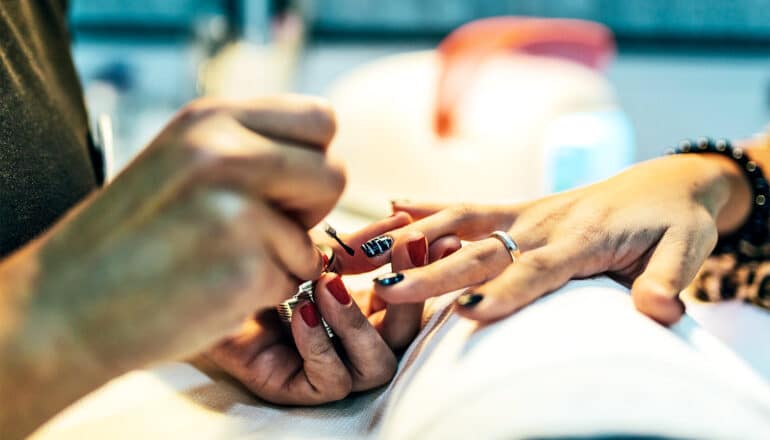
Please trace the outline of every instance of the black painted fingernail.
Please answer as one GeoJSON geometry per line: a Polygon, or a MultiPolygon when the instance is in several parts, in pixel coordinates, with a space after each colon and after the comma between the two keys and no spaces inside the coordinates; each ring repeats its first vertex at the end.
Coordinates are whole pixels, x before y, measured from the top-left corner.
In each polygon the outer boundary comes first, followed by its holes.
{"type": "Polygon", "coordinates": [[[393,238],[387,235],[383,235],[372,239],[361,245],[362,249],[367,256],[371,258],[382,254],[389,250],[393,244],[393,238]]]}
{"type": "Polygon", "coordinates": [[[470,308],[474,307],[484,299],[484,295],[479,293],[471,292],[466,292],[459,296],[456,301],[459,306],[466,308],[470,308]]]}
{"type": "Polygon", "coordinates": [[[390,286],[396,284],[400,282],[404,279],[404,275],[401,273],[387,273],[374,278],[374,281],[383,286],[390,286]]]}

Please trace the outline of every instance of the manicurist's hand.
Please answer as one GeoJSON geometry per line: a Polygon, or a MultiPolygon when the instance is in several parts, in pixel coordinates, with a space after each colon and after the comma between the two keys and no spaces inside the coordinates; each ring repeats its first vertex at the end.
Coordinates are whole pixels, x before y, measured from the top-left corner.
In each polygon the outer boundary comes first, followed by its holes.
{"type": "MultiPolygon", "coordinates": [[[[394,210],[408,213],[419,221],[386,234],[395,240],[419,230],[430,242],[451,233],[474,242],[448,257],[425,267],[403,271],[381,279],[375,286],[376,294],[390,303],[408,303],[462,288],[471,288],[457,299],[459,313],[474,320],[493,321],[507,316],[541,296],[558,288],[571,279],[605,274],[631,287],[635,305],[642,312],[665,325],[676,322],[685,309],[678,295],[691,281],[715,245],[719,234],[733,231],[741,225],[749,210],[750,189],[736,165],[725,158],[708,155],[666,157],[637,165],[610,179],[593,185],[526,203],[509,206],[441,206],[395,203],[394,210]],[[488,235],[495,230],[507,231],[523,252],[515,264],[501,241],[488,235]]],[[[388,258],[385,252],[374,259],[388,258]]]]}
{"type": "Polygon", "coordinates": [[[315,99],[289,96],[239,102],[200,100],[187,105],[114,182],[79,205],[45,235],[0,264],[0,394],[16,396],[13,408],[0,417],[1,438],[8,420],[15,433],[23,433],[60,408],[112,376],[150,362],[190,355],[206,348],[236,328],[256,310],[271,307],[294,293],[298,280],[319,278],[323,262],[307,231],[332,209],[344,186],[344,173],[324,152],[335,131],[334,116],[325,104],[315,99]]]}
{"type": "MultiPolygon", "coordinates": [[[[313,405],[342,399],[351,392],[367,390],[385,384],[396,371],[396,353],[411,341],[419,329],[423,303],[390,305],[378,300],[371,291],[349,292],[341,275],[326,272],[315,284],[315,303],[305,302],[297,305],[289,330],[285,327],[274,310],[261,311],[249,318],[239,330],[207,352],[206,356],[261,398],[278,404],[313,405]],[[329,339],[321,322],[321,316],[335,332],[335,340],[329,339]]],[[[430,258],[458,249],[459,245],[457,238],[442,239],[430,246],[422,233],[414,232],[406,236],[412,238],[396,244],[392,250],[394,270],[403,270],[426,265],[430,258]]],[[[342,236],[345,242],[358,248],[367,238],[407,224],[412,220],[407,214],[401,213],[372,224],[359,231],[342,236]]],[[[336,257],[332,269],[347,273],[367,271],[373,269],[359,251],[349,257],[337,243],[325,242],[324,236],[318,236],[318,241],[333,247],[336,257]]]]}

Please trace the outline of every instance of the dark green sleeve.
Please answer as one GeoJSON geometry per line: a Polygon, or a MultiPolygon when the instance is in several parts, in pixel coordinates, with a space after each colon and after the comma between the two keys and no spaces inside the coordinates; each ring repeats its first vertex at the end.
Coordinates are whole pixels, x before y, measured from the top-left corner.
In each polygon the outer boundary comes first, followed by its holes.
{"type": "Polygon", "coordinates": [[[0,5],[0,256],[6,255],[45,230],[63,214],[97,186],[97,178],[91,158],[87,117],[82,92],[71,57],[69,36],[66,24],[65,2],[60,0],[38,1],[14,0],[1,0],[0,5]]]}

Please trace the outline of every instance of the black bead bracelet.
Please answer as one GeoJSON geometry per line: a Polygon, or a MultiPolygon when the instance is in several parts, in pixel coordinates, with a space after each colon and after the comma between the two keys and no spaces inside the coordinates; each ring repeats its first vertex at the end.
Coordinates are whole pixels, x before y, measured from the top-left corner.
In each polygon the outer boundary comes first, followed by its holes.
{"type": "Polygon", "coordinates": [[[768,218],[770,214],[770,186],[760,166],[748,157],[741,148],[732,146],[728,140],[722,139],[716,141],[703,137],[696,141],[684,140],[679,143],[678,147],[668,150],[666,154],[709,153],[719,154],[728,157],[737,163],[750,185],[752,193],[752,209],[744,225],[734,233],[720,238],[714,251],[715,255],[730,253],[735,254],[739,261],[750,261],[767,260],[770,256],[770,234],[768,230],[768,218]]]}

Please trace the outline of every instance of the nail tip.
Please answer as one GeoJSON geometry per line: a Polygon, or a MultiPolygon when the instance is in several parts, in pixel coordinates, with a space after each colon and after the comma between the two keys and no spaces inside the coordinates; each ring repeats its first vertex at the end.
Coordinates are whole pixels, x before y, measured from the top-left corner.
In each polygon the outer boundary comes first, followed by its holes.
{"type": "Polygon", "coordinates": [[[361,248],[367,256],[367,257],[371,258],[383,254],[389,250],[392,246],[393,242],[393,238],[389,236],[385,235],[383,236],[376,237],[362,244],[361,248]]]}
{"type": "Polygon", "coordinates": [[[382,286],[390,286],[396,284],[400,282],[404,279],[404,275],[400,273],[389,273],[375,277],[373,281],[377,283],[382,286]]]}
{"type": "Polygon", "coordinates": [[[460,306],[466,308],[470,308],[475,306],[483,300],[484,296],[481,294],[473,292],[464,293],[457,298],[456,303],[460,306]]]}

